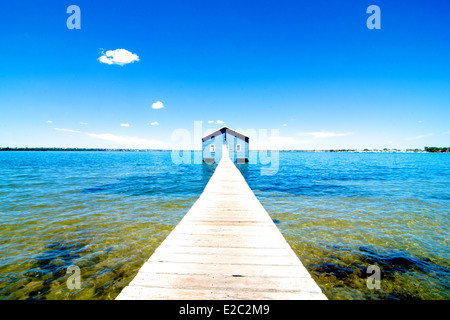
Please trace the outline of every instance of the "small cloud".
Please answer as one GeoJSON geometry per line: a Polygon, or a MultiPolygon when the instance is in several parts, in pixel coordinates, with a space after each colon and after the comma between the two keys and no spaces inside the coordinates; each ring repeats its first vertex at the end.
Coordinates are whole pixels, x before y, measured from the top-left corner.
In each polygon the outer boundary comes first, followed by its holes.
{"type": "Polygon", "coordinates": [[[50,120],[48,121],[46,122],[48,123],[52,123],[54,122],[50,120]]]}
{"type": "Polygon", "coordinates": [[[444,135],[450,134],[450,131],[446,131],[446,132],[441,133],[444,135]]]}
{"type": "Polygon", "coordinates": [[[158,125],[160,124],[156,121],[151,123],[149,124],[151,125],[158,125]]]}
{"type": "Polygon", "coordinates": [[[312,137],[315,139],[328,138],[333,137],[337,137],[348,136],[354,134],[354,132],[343,133],[327,132],[302,132],[296,134],[300,136],[305,136],[312,137]]]}
{"type": "Polygon", "coordinates": [[[302,145],[309,144],[315,141],[311,139],[300,140],[294,137],[284,136],[271,136],[265,141],[258,141],[255,149],[269,150],[273,150],[294,149],[302,145]]]}
{"type": "Polygon", "coordinates": [[[270,138],[269,136],[269,141],[274,144],[278,147],[281,145],[288,145],[292,144],[301,143],[305,141],[298,140],[292,137],[285,136],[287,137],[281,136],[271,136],[270,138]]]}
{"type": "Polygon", "coordinates": [[[152,104],[152,109],[160,109],[164,108],[164,106],[162,102],[160,101],[158,101],[152,104]]]}
{"type": "Polygon", "coordinates": [[[221,120],[217,120],[217,124],[224,124],[224,121],[221,120]]]}
{"type": "Polygon", "coordinates": [[[139,57],[136,55],[125,49],[118,49],[114,50],[109,50],[104,53],[98,60],[102,63],[104,63],[110,65],[115,64],[123,66],[123,65],[135,62],[135,61],[139,61],[139,57]]]}
{"type": "Polygon", "coordinates": [[[208,123],[214,123],[214,120],[210,120],[212,121],[208,121],[208,123]]]}
{"type": "Polygon", "coordinates": [[[433,134],[432,133],[428,133],[430,134],[426,134],[412,137],[405,138],[405,140],[410,141],[424,138],[433,136],[433,134]]]}
{"type": "Polygon", "coordinates": [[[89,124],[85,122],[81,122],[79,124],[83,125],[87,125],[89,124]]]}
{"type": "Polygon", "coordinates": [[[78,133],[80,132],[75,130],[69,129],[59,128],[55,128],[53,129],[57,131],[68,132],[74,133],[78,133]]]}
{"type": "Polygon", "coordinates": [[[118,136],[113,134],[107,133],[101,134],[87,133],[88,136],[94,138],[111,142],[121,146],[129,148],[146,149],[168,149],[169,147],[167,144],[161,141],[135,137],[118,136]]]}
{"type": "Polygon", "coordinates": [[[286,124],[282,124],[283,127],[286,127],[288,125],[286,124]]]}
{"type": "Polygon", "coordinates": [[[135,142],[140,140],[139,138],[127,137],[119,136],[112,134],[107,133],[105,134],[99,134],[87,133],[87,135],[91,137],[105,140],[113,142],[120,143],[135,142]]]}
{"type": "Polygon", "coordinates": [[[124,127],[128,127],[131,125],[127,123],[122,123],[124,124],[120,124],[120,126],[124,127]]]}

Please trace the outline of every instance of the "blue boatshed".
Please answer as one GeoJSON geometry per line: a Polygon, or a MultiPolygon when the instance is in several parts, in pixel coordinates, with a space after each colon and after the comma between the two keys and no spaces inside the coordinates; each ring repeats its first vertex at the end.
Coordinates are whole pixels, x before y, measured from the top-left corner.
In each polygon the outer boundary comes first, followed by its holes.
{"type": "Polygon", "coordinates": [[[203,162],[210,163],[218,163],[223,156],[228,156],[234,163],[244,163],[249,161],[249,137],[239,133],[238,132],[227,127],[222,127],[216,131],[202,138],[202,152],[203,162]]]}

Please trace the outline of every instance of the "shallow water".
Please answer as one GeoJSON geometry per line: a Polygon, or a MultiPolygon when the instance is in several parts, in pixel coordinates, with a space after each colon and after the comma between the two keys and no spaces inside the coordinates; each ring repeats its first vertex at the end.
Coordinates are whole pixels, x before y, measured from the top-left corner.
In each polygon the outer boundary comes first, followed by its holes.
{"type": "MultiPolygon", "coordinates": [[[[142,265],[195,202],[214,171],[214,167],[206,164],[172,164],[170,152],[0,152],[0,159],[0,287],[0,299],[114,299],[123,287],[129,283],[142,265]],[[81,288],[69,290],[67,283],[72,274],[66,270],[73,264],[81,269],[81,288]]],[[[278,173],[271,176],[261,175],[261,164],[241,164],[237,165],[255,193],[304,264],[330,299],[450,299],[449,205],[450,197],[450,154],[369,154],[347,153],[301,153],[281,152],[278,173]],[[368,265],[378,265],[381,271],[381,289],[367,289],[368,265]]]]}
{"type": "Polygon", "coordinates": [[[261,176],[256,167],[249,165],[238,165],[250,186],[266,209],[277,222],[278,227],[307,268],[330,299],[450,299],[449,203],[450,199],[450,155],[446,154],[300,153],[280,153],[280,169],[275,176],[261,176]],[[367,269],[370,265],[378,266],[381,272],[380,289],[369,289],[367,283],[369,276],[367,269]]]}

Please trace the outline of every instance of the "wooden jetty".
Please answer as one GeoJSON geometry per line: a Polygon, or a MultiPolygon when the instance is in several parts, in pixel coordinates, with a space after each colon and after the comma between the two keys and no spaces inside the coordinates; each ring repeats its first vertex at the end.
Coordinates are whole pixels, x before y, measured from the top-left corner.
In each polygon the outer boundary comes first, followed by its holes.
{"type": "Polygon", "coordinates": [[[249,187],[242,175],[229,158],[224,157],[220,161],[213,175],[198,200],[142,267],[132,281],[122,291],[115,299],[122,300],[141,299],[156,300],[160,299],[175,300],[206,300],[251,299],[257,300],[272,299],[282,300],[299,299],[327,299],[284,238],[268,214],[249,187]]]}

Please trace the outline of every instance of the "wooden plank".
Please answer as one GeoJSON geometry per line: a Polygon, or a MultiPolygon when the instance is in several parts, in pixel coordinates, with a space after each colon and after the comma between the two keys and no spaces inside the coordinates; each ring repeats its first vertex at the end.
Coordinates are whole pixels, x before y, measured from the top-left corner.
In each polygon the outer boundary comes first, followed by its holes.
{"type": "Polygon", "coordinates": [[[248,277],[244,276],[197,274],[160,274],[139,272],[130,284],[132,286],[160,288],[198,289],[205,290],[209,289],[224,290],[241,290],[258,292],[259,291],[284,292],[296,292],[303,291],[313,293],[321,293],[320,289],[316,286],[313,278],[301,277],[297,278],[291,277],[281,278],[283,277],[248,277]]]}
{"type": "Polygon", "coordinates": [[[255,256],[216,254],[208,254],[174,253],[161,252],[163,253],[154,253],[148,261],[163,261],[178,262],[201,263],[232,264],[253,264],[276,265],[299,265],[298,259],[296,259],[290,255],[286,256],[255,256]]]}
{"type": "Polygon", "coordinates": [[[117,298],[117,300],[210,300],[214,299],[219,300],[326,300],[327,298],[321,293],[313,293],[304,291],[286,292],[243,291],[232,290],[196,289],[154,288],[149,287],[127,286],[117,298]]]}
{"type": "Polygon", "coordinates": [[[250,277],[252,276],[265,277],[310,277],[309,273],[303,266],[293,265],[281,265],[235,264],[230,263],[226,264],[206,263],[192,263],[186,262],[182,263],[167,261],[158,262],[156,261],[148,261],[140,270],[139,272],[149,272],[159,274],[169,273],[172,274],[203,274],[214,275],[218,274],[229,275],[238,275],[250,277]]]}
{"type": "Polygon", "coordinates": [[[254,194],[239,171],[229,158],[223,158],[198,200],[143,266],[128,286],[123,289],[116,299],[283,299],[327,299],[293,251],[254,194]]]}

